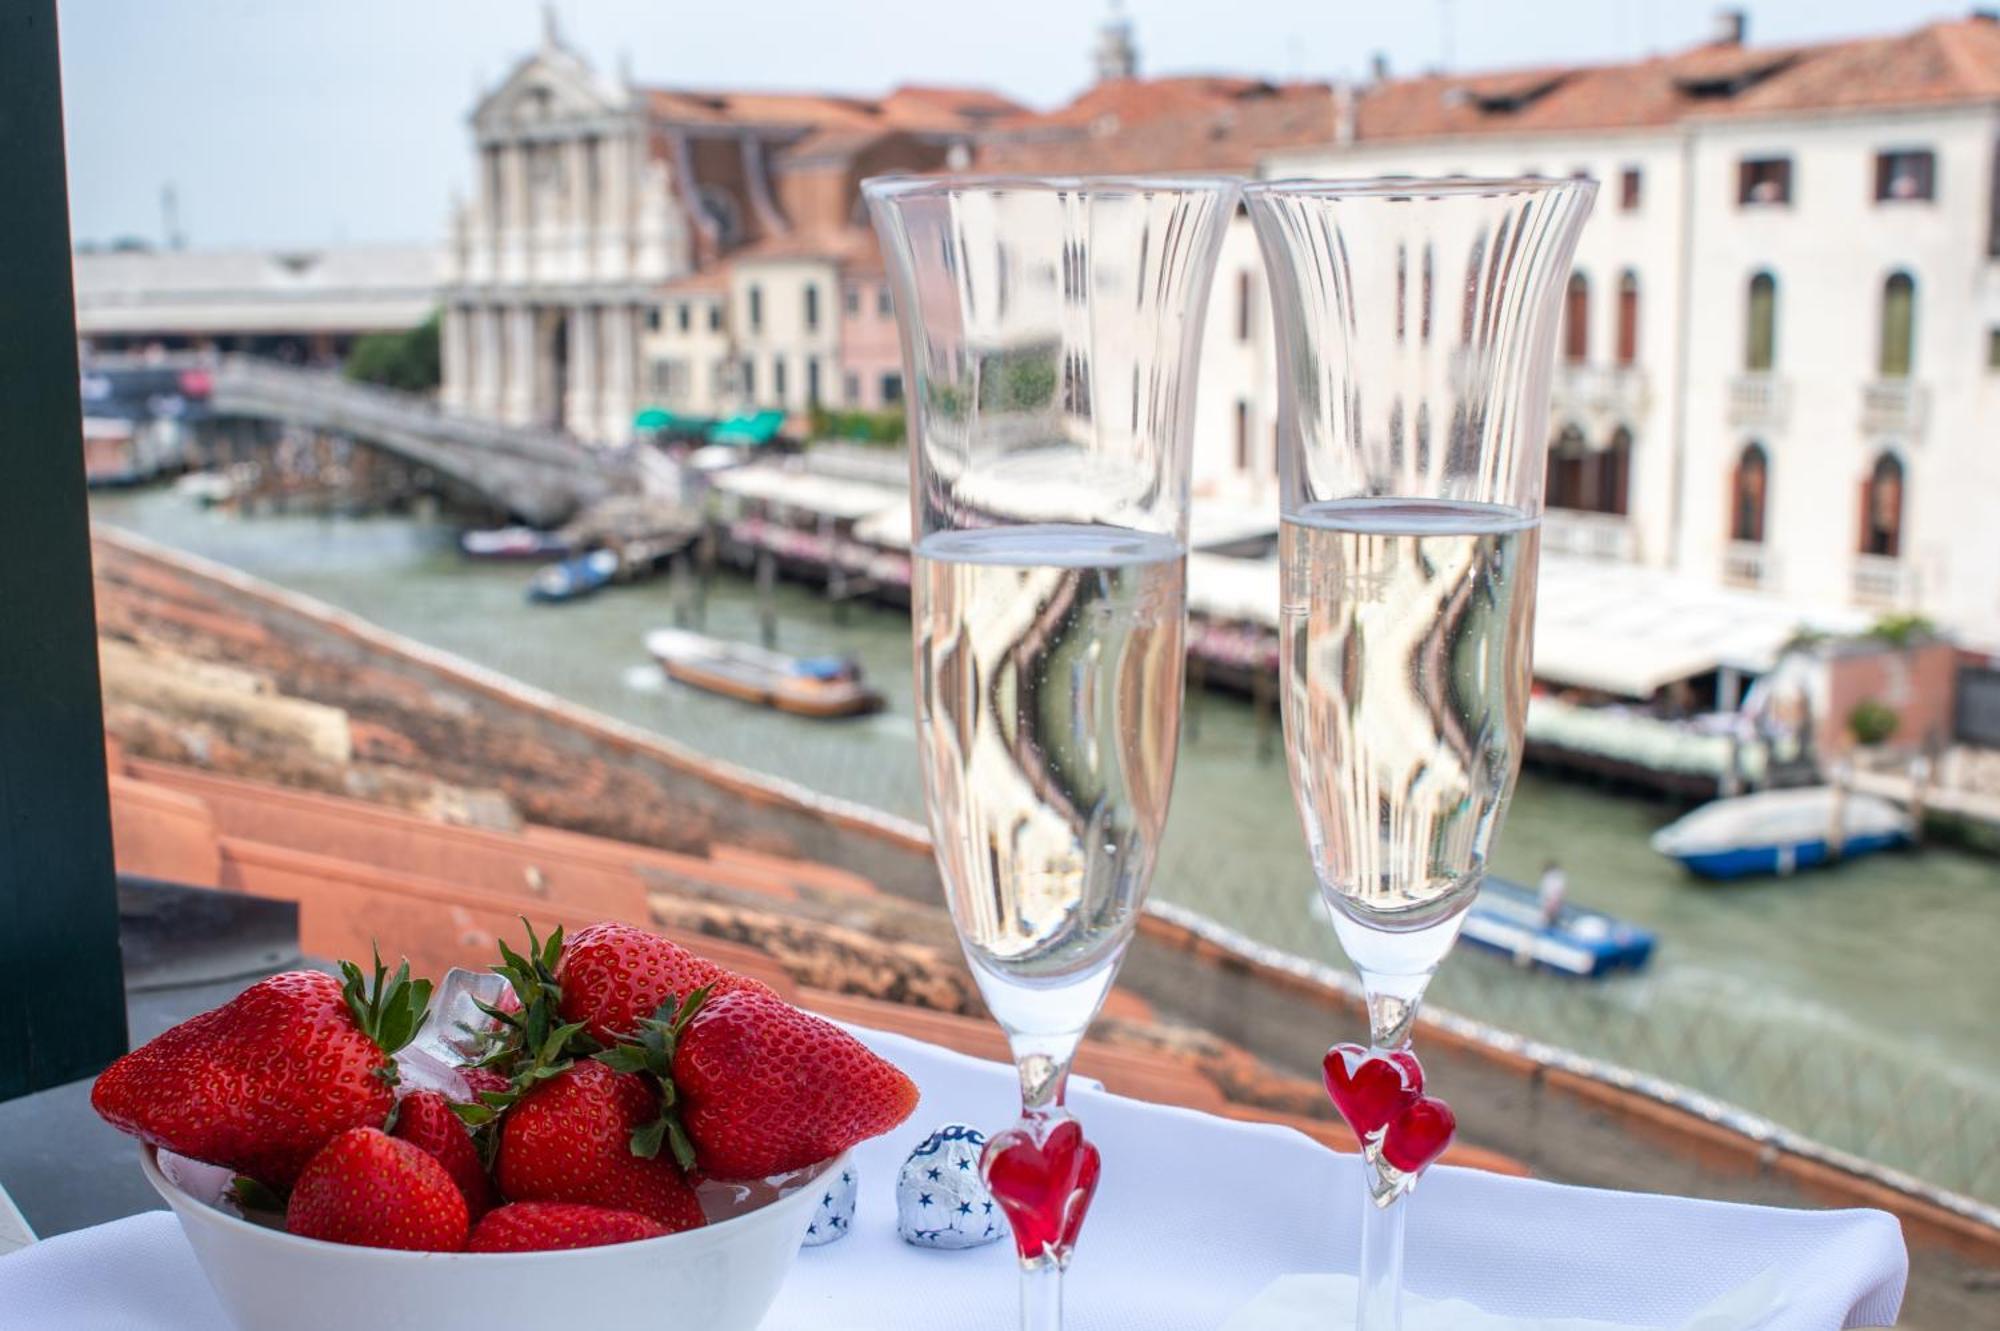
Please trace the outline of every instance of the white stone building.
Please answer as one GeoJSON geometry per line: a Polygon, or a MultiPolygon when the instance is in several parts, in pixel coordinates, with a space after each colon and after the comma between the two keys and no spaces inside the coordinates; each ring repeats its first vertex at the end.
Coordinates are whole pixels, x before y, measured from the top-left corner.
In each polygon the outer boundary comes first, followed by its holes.
{"type": "MultiPolygon", "coordinates": [[[[2000,22],[1977,16],[1888,37],[1795,48],[1748,47],[1736,17],[1711,45],[1629,64],[1384,81],[1342,96],[1326,147],[1269,155],[1263,175],[1587,174],[1601,182],[1596,211],[1579,245],[1554,398],[1545,552],[1628,561],[1776,593],[1796,603],[1924,612],[1977,643],[2000,644],[2000,240],[2000,22]]],[[[1240,468],[1227,415],[1246,400],[1256,436],[1270,417],[1269,354],[1219,346],[1211,329],[1200,471],[1249,494],[1261,493],[1268,464],[1256,446],[1240,468]]],[[[1224,291],[1211,319],[1233,317],[1224,291]]],[[[1254,271],[1240,245],[1231,260],[1254,271]]]]}

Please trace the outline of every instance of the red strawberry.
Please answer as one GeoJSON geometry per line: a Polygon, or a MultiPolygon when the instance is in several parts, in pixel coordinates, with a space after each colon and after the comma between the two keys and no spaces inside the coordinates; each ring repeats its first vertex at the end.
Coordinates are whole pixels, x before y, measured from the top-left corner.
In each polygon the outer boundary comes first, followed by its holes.
{"type": "Polygon", "coordinates": [[[506,1091],[510,1085],[509,1078],[490,1068],[469,1065],[460,1068],[459,1072],[475,1100],[488,1093],[500,1093],[506,1091]]]}
{"type": "Polygon", "coordinates": [[[560,1015],[563,1022],[582,1022],[589,1035],[606,1045],[636,1033],[642,1020],[652,1017],[663,1005],[671,1009],[696,988],[708,985],[715,994],[750,989],[769,993],[768,985],[727,970],[666,939],[623,923],[605,922],[588,926],[574,934],[563,949],[561,965],[556,977],[561,989],[560,1015]]]}
{"type": "Polygon", "coordinates": [[[646,1216],[634,1212],[589,1205],[553,1202],[517,1202],[498,1207],[477,1224],[465,1249],[469,1252],[509,1252],[565,1249],[609,1245],[662,1236],[673,1232],[646,1216]]]}
{"type": "Polygon", "coordinates": [[[391,1135],[419,1147],[441,1163],[465,1198],[470,1216],[476,1220],[497,1203],[491,1182],[483,1166],[469,1130],[444,1096],[428,1089],[409,1093],[400,1101],[391,1135]]]}
{"type": "Polygon", "coordinates": [[[763,987],[712,996],[697,991],[671,1020],[656,1018],[643,1022],[639,1039],[597,1055],[602,1062],[623,1072],[647,1071],[670,1089],[662,1116],[634,1141],[634,1150],[657,1149],[663,1132],[671,1141],[676,1158],[714,1179],[759,1179],[813,1165],[897,1126],[913,1112],[919,1092],[906,1075],[836,1026],[790,1005],[763,987]]]}
{"type": "Polygon", "coordinates": [[[533,1084],[500,1118],[496,1177],[507,1199],[580,1203],[639,1212],[675,1232],[703,1225],[704,1218],[695,1195],[672,1160],[635,1154],[633,1133],[660,1119],[659,1096],[645,1079],[586,1060],[533,1084]]]}
{"type": "Polygon", "coordinates": [[[288,972],[259,981],[225,1005],[180,1024],[120,1059],[101,1075],[92,1090],[92,1107],[114,1127],[178,1154],[224,1166],[278,1189],[290,1187],[311,1158],[334,1137],[352,1127],[382,1125],[393,1104],[397,1071],[391,1055],[412,1038],[423,1020],[431,985],[409,979],[407,963],[389,978],[377,958],[372,988],[357,967],[343,962],[344,982],[318,972],[288,972]]]}
{"type": "Polygon", "coordinates": [[[422,1251],[459,1251],[466,1242],[470,1221],[463,1195],[443,1166],[423,1149],[372,1128],[362,1127],[343,1132],[318,1153],[299,1176],[287,1209],[286,1226],[289,1233],[336,1243],[422,1251]]]}

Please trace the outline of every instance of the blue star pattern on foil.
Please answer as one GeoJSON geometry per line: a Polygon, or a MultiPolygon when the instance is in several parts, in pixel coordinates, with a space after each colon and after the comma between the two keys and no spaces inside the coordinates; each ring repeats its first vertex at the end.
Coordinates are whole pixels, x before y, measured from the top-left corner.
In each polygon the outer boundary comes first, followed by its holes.
{"type": "Polygon", "coordinates": [[[978,1167],[986,1139],[983,1133],[964,1124],[948,1124],[931,1133],[914,1149],[899,1172],[897,1184],[898,1232],[905,1241],[920,1247],[959,1249],[981,1246],[1006,1236],[1005,1222],[993,1215],[995,1206],[978,1167]]]}
{"type": "Polygon", "coordinates": [[[854,1171],[849,1168],[841,1171],[837,1180],[827,1179],[823,1194],[816,1206],[813,1217],[806,1230],[802,1243],[808,1247],[830,1243],[840,1238],[851,1229],[857,1199],[857,1179],[854,1171]]]}

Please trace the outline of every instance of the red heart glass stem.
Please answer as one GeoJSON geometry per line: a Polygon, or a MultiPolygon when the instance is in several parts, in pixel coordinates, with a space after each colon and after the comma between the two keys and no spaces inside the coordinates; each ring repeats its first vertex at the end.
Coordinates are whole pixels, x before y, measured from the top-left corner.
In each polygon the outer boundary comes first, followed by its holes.
{"type": "Polygon", "coordinates": [[[982,1155],[981,1168],[987,1187],[1008,1217],[1021,1261],[1026,1265],[1052,1261],[1060,1268],[1067,1264],[1097,1185],[1102,1161],[1096,1147],[1084,1138],[1080,1124],[1064,1111],[1051,1114],[1033,1114],[990,1139],[982,1155]]]}
{"type": "Polygon", "coordinates": [[[1406,1048],[1385,1052],[1347,1043],[1330,1048],[1323,1062],[1323,1078],[1331,1101],[1357,1138],[1368,1161],[1380,1174],[1384,1165],[1397,1176],[1382,1176],[1374,1193],[1383,1201],[1391,1201],[1413,1183],[1416,1176],[1448,1148],[1455,1134],[1456,1119],[1446,1102],[1424,1093],[1424,1074],[1415,1054],[1406,1048]]]}

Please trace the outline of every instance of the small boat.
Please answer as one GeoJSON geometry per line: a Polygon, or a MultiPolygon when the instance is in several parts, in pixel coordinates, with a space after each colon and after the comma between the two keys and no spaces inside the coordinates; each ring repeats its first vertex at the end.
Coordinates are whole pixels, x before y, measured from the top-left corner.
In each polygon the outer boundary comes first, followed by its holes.
{"type": "Polygon", "coordinates": [[[570,543],[559,534],[516,525],[494,529],[467,531],[461,534],[459,543],[462,554],[470,558],[488,560],[562,559],[571,553],[570,543]]]}
{"type": "Polygon", "coordinates": [[[1488,876],[1466,914],[1460,936],[1467,942],[1555,972],[1585,978],[1598,978],[1621,969],[1638,970],[1649,962],[1656,939],[1650,931],[1595,910],[1569,905],[1561,907],[1553,924],[1545,923],[1537,892],[1510,880],[1488,876]]]}
{"type": "Polygon", "coordinates": [[[646,635],[645,646],[670,678],[697,688],[796,715],[818,718],[853,716],[880,710],[882,696],[863,682],[858,665],[847,659],[832,657],[798,657],[676,629],[659,629],[646,635]]]}
{"type": "Polygon", "coordinates": [[[531,580],[527,595],[532,602],[561,603],[590,596],[610,583],[620,567],[616,552],[600,549],[539,569],[531,580]]]}
{"type": "Polygon", "coordinates": [[[212,507],[234,499],[241,488],[235,476],[227,472],[210,470],[190,472],[179,477],[174,484],[174,492],[204,507],[212,507]]]}
{"type": "Polygon", "coordinates": [[[1876,797],[1823,786],[1769,791],[1710,802],[1655,833],[1650,845],[1704,878],[1727,879],[1753,875],[1788,875],[1795,871],[1910,843],[1914,830],[1910,817],[1890,802],[1876,797]]]}

